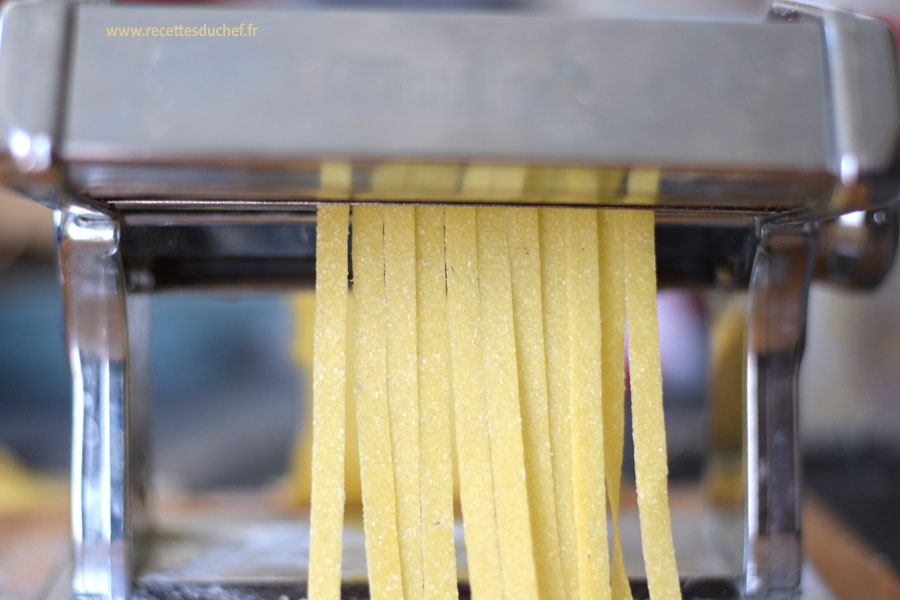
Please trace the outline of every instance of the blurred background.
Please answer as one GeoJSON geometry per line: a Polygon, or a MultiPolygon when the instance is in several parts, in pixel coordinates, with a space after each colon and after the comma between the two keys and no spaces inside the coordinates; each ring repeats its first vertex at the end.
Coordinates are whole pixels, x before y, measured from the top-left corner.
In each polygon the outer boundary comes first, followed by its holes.
{"type": "MultiPolygon", "coordinates": [[[[156,428],[157,472],[163,482],[189,487],[257,484],[283,472],[304,399],[303,373],[290,361],[291,336],[301,335],[305,324],[295,323],[285,295],[162,293],[152,297],[151,359],[156,428]]],[[[52,211],[0,189],[0,444],[29,466],[50,471],[66,471],[69,454],[69,374],[65,354],[52,211]]],[[[811,297],[809,339],[803,374],[803,435],[811,453],[860,451],[872,447],[900,449],[900,328],[900,268],[873,294],[854,294],[816,286],[811,297]]],[[[660,321],[673,457],[698,458],[704,449],[704,411],[709,355],[708,333],[722,302],[718,297],[664,291],[660,299],[660,321]]],[[[581,14],[621,13],[747,17],[764,14],[770,3],[758,0],[629,0],[425,0],[428,8],[573,12],[581,14]]],[[[833,3],[900,23],[900,0],[844,0],[833,3]]],[[[289,3],[337,6],[414,4],[406,0],[324,0],[289,3]]],[[[285,4],[288,0],[266,0],[264,4],[285,4]]]]}
{"type": "MultiPolygon", "coordinates": [[[[155,463],[160,485],[193,488],[258,485],[284,473],[302,402],[301,372],[292,365],[289,348],[293,325],[288,305],[282,296],[171,293],[152,296],[151,377],[154,400],[155,463]]],[[[70,376],[64,344],[62,301],[55,255],[55,234],[51,210],[4,192],[0,198],[0,368],[0,442],[28,466],[49,472],[66,472],[70,454],[70,376]]]]}
{"type": "MultiPolygon", "coordinates": [[[[167,293],[153,296],[151,303],[151,379],[154,402],[154,485],[159,489],[187,491],[257,487],[276,482],[286,473],[306,402],[304,374],[291,357],[292,338],[308,331],[310,323],[296,322],[286,295],[167,293]]],[[[811,297],[808,341],[801,382],[801,424],[808,484],[900,570],[900,390],[900,271],[898,267],[875,293],[855,294],[816,286],[811,297]]],[[[0,190],[0,512],[28,502],[16,497],[14,477],[29,477],[30,484],[64,490],[58,496],[63,504],[70,450],[71,407],[52,214],[48,209],[0,190]]],[[[729,304],[717,295],[666,291],[660,295],[660,321],[671,465],[675,477],[695,478],[701,476],[710,433],[707,405],[712,328],[729,304]]],[[[644,12],[677,15],[762,16],[770,3],[753,0],[695,0],[689,4],[668,0],[520,2],[513,0],[426,0],[429,8],[467,7],[500,10],[545,10],[586,13],[644,12]]],[[[900,24],[900,0],[857,0],[837,3],[900,24]]],[[[391,6],[422,6],[422,0],[387,0],[391,6]]],[[[345,6],[372,4],[370,0],[312,3],[345,6]]]]}

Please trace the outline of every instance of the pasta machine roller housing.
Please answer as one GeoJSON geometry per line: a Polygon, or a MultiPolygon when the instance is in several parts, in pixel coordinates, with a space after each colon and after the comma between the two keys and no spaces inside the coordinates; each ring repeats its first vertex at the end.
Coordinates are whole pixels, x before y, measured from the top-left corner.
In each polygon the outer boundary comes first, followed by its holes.
{"type": "Polygon", "coordinates": [[[114,600],[133,595],[148,481],[148,399],[141,392],[146,369],[147,293],[170,288],[304,285],[315,278],[315,205],[326,202],[392,202],[633,207],[657,211],[657,268],[661,286],[747,288],[745,419],[746,494],[743,573],[735,590],[744,597],[791,597],[797,593],[801,572],[797,375],[804,344],[807,294],[814,277],[847,287],[873,287],[893,262],[897,239],[898,141],[900,106],[895,40],[885,23],[844,12],[789,2],[776,3],[765,20],[582,18],[546,15],[280,10],[128,5],[40,0],[14,0],[3,7],[0,41],[0,180],[56,211],[74,410],[72,505],[75,597],[114,600]],[[199,28],[227,28],[232,37],[184,37],[199,28]]]}

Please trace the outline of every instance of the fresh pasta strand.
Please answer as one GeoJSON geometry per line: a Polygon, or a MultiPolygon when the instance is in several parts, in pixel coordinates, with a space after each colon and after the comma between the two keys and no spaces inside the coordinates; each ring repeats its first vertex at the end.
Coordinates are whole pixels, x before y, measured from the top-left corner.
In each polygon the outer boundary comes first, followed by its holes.
{"type": "Polygon", "coordinates": [[[601,314],[603,417],[604,454],[606,464],[606,479],[612,526],[612,551],[611,562],[612,596],[617,600],[630,599],[632,595],[624,564],[620,536],[619,517],[622,459],[624,443],[624,390],[625,321],[624,218],[625,212],[618,210],[601,210],[599,216],[599,245],[601,289],[601,314]]]}
{"type": "Polygon", "coordinates": [[[570,600],[578,599],[578,560],[575,527],[571,429],[569,410],[569,317],[566,288],[567,276],[566,248],[568,243],[565,209],[557,208],[539,208],[542,294],[543,301],[549,407],[548,412],[559,541],[559,550],[566,595],[570,600]]]}
{"type": "Polygon", "coordinates": [[[666,441],[662,400],[662,385],[657,320],[654,233],[654,212],[635,210],[625,215],[625,282],[633,432],[637,496],[642,546],[649,590],[654,600],[673,600],[682,598],[675,559],[668,502],[667,484],[666,441]]]}
{"type": "Polygon", "coordinates": [[[495,512],[490,439],[487,425],[485,401],[482,385],[482,367],[479,330],[478,258],[475,208],[449,207],[445,209],[445,232],[448,301],[447,311],[451,345],[451,363],[461,503],[471,591],[474,598],[488,600],[504,598],[495,512]]]}
{"type": "Polygon", "coordinates": [[[454,533],[451,409],[448,373],[445,264],[444,253],[444,209],[439,207],[417,207],[416,212],[416,256],[418,331],[418,375],[420,410],[419,436],[421,467],[424,597],[429,600],[454,599],[458,597],[454,533]]]}
{"type": "Polygon", "coordinates": [[[593,210],[568,209],[566,213],[568,234],[567,257],[567,290],[569,313],[570,424],[572,431],[572,460],[576,538],[578,550],[579,598],[606,599],[611,597],[606,510],[606,503],[601,370],[597,362],[601,360],[600,286],[598,256],[598,240],[597,212],[593,210]]]}
{"type": "Polygon", "coordinates": [[[506,208],[507,233],[510,250],[516,343],[528,493],[539,591],[541,599],[564,600],[566,596],[560,555],[549,425],[546,360],[543,325],[543,306],[540,286],[534,284],[541,280],[540,236],[538,210],[533,208],[506,208]]]}
{"type": "Polygon", "coordinates": [[[483,388],[489,426],[494,495],[502,574],[506,598],[522,599],[537,598],[537,588],[527,495],[516,361],[510,267],[506,231],[505,210],[500,208],[477,208],[478,264],[480,305],[481,345],[483,364],[483,388]]]}
{"type": "Polygon", "coordinates": [[[323,206],[318,209],[317,263],[316,324],[314,338],[313,401],[313,439],[310,530],[316,534],[310,536],[309,581],[309,597],[313,600],[340,599],[341,559],[344,501],[345,405],[346,341],[348,269],[347,244],[349,213],[348,206],[323,206]]]}
{"type": "Polygon", "coordinates": [[[388,398],[393,455],[394,481],[396,492],[402,575],[405,599],[419,600],[423,596],[422,493],[420,482],[418,369],[416,307],[415,206],[390,206],[384,208],[384,234],[387,343],[387,364],[388,398]]]}
{"type": "MultiPolygon", "coordinates": [[[[293,295],[291,302],[291,309],[296,323],[292,343],[292,357],[304,374],[308,388],[306,398],[312,398],[314,321],[316,297],[314,290],[305,290],[293,295]]],[[[312,401],[307,401],[304,407],[303,421],[292,452],[288,483],[288,493],[292,503],[298,505],[308,505],[311,501],[312,455],[312,401]]],[[[344,459],[345,505],[360,505],[361,499],[358,450],[355,418],[345,418],[346,453],[344,459]]],[[[324,162],[319,169],[321,188],[318,197],[323,200],[343,200],[349,197],[352,175],[351,164],[342,162],[324,162]]],[[[345,415],[355,415],[352,390],[352,363],[348,353],[345,361],[347,386],[345,415]]],[[[345,317],[349,329],[346,348],[349,353],[352,346],[352,317],[349,311],[345,317]]],[[[352,311],[352,294],[347,294],[347,309],[352,311]]],[[[342,243],[347,243],[346,234],[342,243]]],[[[329,232],[338,235],[344,235],[337,232],[329,232]]]]}
{"type": "Polygon", "coordinates": [[[383,212],[382,207],[357,205],[353,209],[353,239],[352,250],[355,305],[354,324],[355,345],[354,354],[356,381],[355,390],[363,499],[363,516],[370,595],[375,600],[393,600],[403,596],[400,557],[387,384],[384,267],[383,212]]]}
{"type": "MultiPolygon", "coordinates": [[[[354,381],[352,352],[353,329],[353,294],[348,292],[346,324],[348,330],[346,348],[345,436],[344,477],[345,504],[348,508],[361,506],[361,492],[358,444],[353,393],[354,381]]],[[[307,507],[311,501],[312,455],[312,400],[304,403],[303,421],[292,451],[290,469],[287,485],[287,493],[292,504],[307,507]]],[[[313,290],[296,293],[291,300],[290,307],[296,324],[292,340],[294,361],[304,374],[308,389],[306,398],[312,398],[314,320],[316,296],[313,290]]]]}

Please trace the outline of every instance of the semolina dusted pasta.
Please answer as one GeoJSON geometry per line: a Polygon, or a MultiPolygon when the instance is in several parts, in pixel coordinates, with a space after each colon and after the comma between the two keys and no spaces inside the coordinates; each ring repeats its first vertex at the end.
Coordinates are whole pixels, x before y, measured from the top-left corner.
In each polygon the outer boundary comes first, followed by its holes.
{"type": "Polygon", "coordinates": [[[654,237],[654,214],[650,211],[631,211],[625,220],[625,283],[631,391],[633,438],[634,442],[636,483],[642,546],[649,590],[653,600],[671,600],[681,597],[679,582],[675,559],[667,497],[667,478],[666,447],[662,400],[662,387],[657,318],[654,237]]]}
{"type": "Polygon", "coordinates": [[[601,300],[603,427],[607,495],[609,502],[612,530],[611,583],[613,599],[631,598],[631,592],[625,569],[619,530],[619,513],[625,413],[624,405],[625,385],[624,375],[625,335],[626,322],[624,282],[624,220],[628,218],[628,212],[619,210],[601,210],[598,216],[599,261],[601,285],[601,300]]]}
{"type": "Polygon", "coordinates": [[[567,599],[578,599],[578,566],[574,501],[571,428],[569,410],[569,315],[567,295],[567,221],[564,208],[540,208],[540,223],[541,264],[548,391],[548,412],[559,541],[559,551],[567,599]]]}
{"type": "Polygon", "coordinates": [[[541,280],[540,231],[538,209],[532,208],[506,208],[507,235],[509,243],[514,309],[515,334],[526,470],[530,513],[539,592],[541,598],[563,600],[566,594],[559,548],[559,534],[557,521],[549,422],[545,343],[544,342],[542,289],[534,283],[541,280]]]}
{"type": "Polygon", "coordinates": [[[393,600],[403,595],[391,434],[388,400],[385,311],[383,209],[379,206],[354,206],[353,211],[353,280],[355,301],[354,322],[354,355],[356,382],[355,391],[363,503],[363,516],[370,595],[375,600],[393,600]]]}
{"type": "MultiPolygon", "coordinates": [[[[353,370],[353,294],[351,289],[347,294],[345,383],[345,432],[344,479],[345,505],[349,508],[362,506],[358,444],[353,393],[355,378],[353,370]]],[[[291,503],[297,506],[309,506],[311,498],[312,458],[313,437],[312,432],[312,402],[307,400],[304,404],[303,424],[298,433],[292,452],[286,490],[291,503]]],[[[303,373],[307,383],[307,398],[312,398],[313,338],[316,295],[314,291],[301,291],[291,298],[290,309],[295,322],[292,354],[295,362],[303,373]]]]}
{"type": "Polygon", "coordinates": [[[611,594],[607,535],[605,473],[601,392],[601,337],[598,252],[596,211],[581,212],[576,209],[564,209],[567,228],[567,296],[569,311],[569,395],[574,503],[575,533],[578,560],[578,589],[580,598],[609,599],[611,594]]]}
{"type": "Polygon", "coordinates": [[[478,258],[475,211],[469,208],[447,207],[445,213],[445,228],[448,328],[450,332],[452,390],[454,398],[457,457],[459,463],[460,495],[466,545],[470,586],[473,598],[504,598],[496,517],[490,441],[482,383],[482,363],[479,326],[478,258]]]}
{"type": "Polygon", "coordinates": [[[384,285],[386,293],[386,310],[388,402],[393,453],[394,482],[397,502],[397,518],[404,597],[410,600],[422,599],[423,593],[422,511],[420,480],[418,368],[417,343],[415,206],[389,206],[384,208],[384,285]]]}
{"type": "Polygon", "coordinates": [[[444,209],[440,207],[416,207],[416,248],[419,410],[420,422],[419,432],[421,469],[423,575],[424,595],[427,600],[454,599],[458,597],[457,570],[453,533],[454,523],[451,415],[452,411],[448,372],[449,361],[447,340],[446,287],[444,249],[444,209]]]}
{"type": "MultiPolygon", "coordinates": [[[[454,465],[458,468],[467,575],[472,597],[478,600],[533,598],[630,598],[619,533],[620,475],[624,442],[625,340],[627,328],[640,531],[651,598],[665,600],[681,597],[670,526],[655,292],[654,215],[649,211],[548,208],[396,206],[353,206],[352,297],[347,288],[347,207],[323,206],[319,213],[315,349],[314,443],[309,597],[336,598],[340,592],[340,532],[343,510],[344,486],[344,420],[349,409],[345,379],[353,373],[370,594],[374,598],[457,598],[457,560],[454,542],[454,465]]],[[[472,172],[491,188],[521,186],[527,178],[520,170],[472,172]]],[[[565,183],[583,191],[601,185],[586,171],[572,170],[565,183]]],[[[410,178],[411,167],[377,172],[381,182],[410,178]]],[[[637,175],[628,192],[636,194],[654,178],[637,175]]]]}
{"type": "Polygon", "coordinates": [[[502,577],[505,597],[522,599],[537,598],[537,586],[529,516],[519,398],[509,254],[506,233],[505,208],[477,208],[478,262],[483,389],[489,428],[494,495],[502,577]]]}
{"type": "Polygon", "coordinates": [[[309,581],[309,595],[312,600],[338,599],[340,595],[342,538],[344,501],[344,479],[346,364],[346,343],[348,259],[346,245],[349,217],[349,207],[337,205],[322,208],[319,212],[318,225],[321,235],[317,237],[317,268],[322,277],[317,279],[316,327],[314,337],[313,391],[317,401],[313,407],[313,432],[311,506],[310,538],[309,581]]]}

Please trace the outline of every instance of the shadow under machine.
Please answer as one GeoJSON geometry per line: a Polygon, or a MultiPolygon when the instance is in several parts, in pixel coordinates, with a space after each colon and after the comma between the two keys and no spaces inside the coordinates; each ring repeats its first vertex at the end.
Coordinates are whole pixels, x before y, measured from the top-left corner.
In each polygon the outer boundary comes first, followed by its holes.
{"type": "MultiPolygon", "coordinates": [[[[813,279],[851,288],[873,288],[893,262],[897,239],[898,141],[900,110],[895,42],[886,24],[846,12],[786,2],[776,4],[765,19],[583,18],[533,15],[192,8],[27,0],[5,6],[0,39],[0,173],[3,183],[56,210],[74,410],[72,498],[74,552],[70,592],[79,598],[203,597],[229,591],[241,597],[274,598],[303,591],[303,565],[281,573],[256,572],[235,578],[183,576],[147,561],[162,543],[147,515],[149,401],[142,381],[147,373],[147,295],[169,289],[308,285],[314,281],[316,204],[324,202],[400,202],[618,207],[629,203],[628,173],[655,172],[660,184],[636,206],[656,212],[658,283],[671,288],[717,288],[747,293],[744,390],[745,502],[732,521],[739,539],[730,569],[679,554],[687,596],[792,597],[798,593],[802,569],[797,374],[804,346],[807,296],[813,279]],[[525,170],[524,186],[471,191],[450,176],[470,166],[525,170]],[[619,187],[599,194],[568,188],[561,173],[572,167],[625,174],[619,187]],[[418,173],[390,188],[371,186],[374,169],[397,162],[418,173]],[[232,38],[192,38],[175,35],[173,27],[234,26],[232,38]],[[348,184],[337,186],[322,173],[334,160],[350,166],[348,184]],[[156,29],[159,35],[112,35],[128,28],[156,29]]],[[[364,582],[350,583],[347,592],[365,594],[364,582]]],[[[680,515],[672,511],[677,541],[680,515]]]]}

